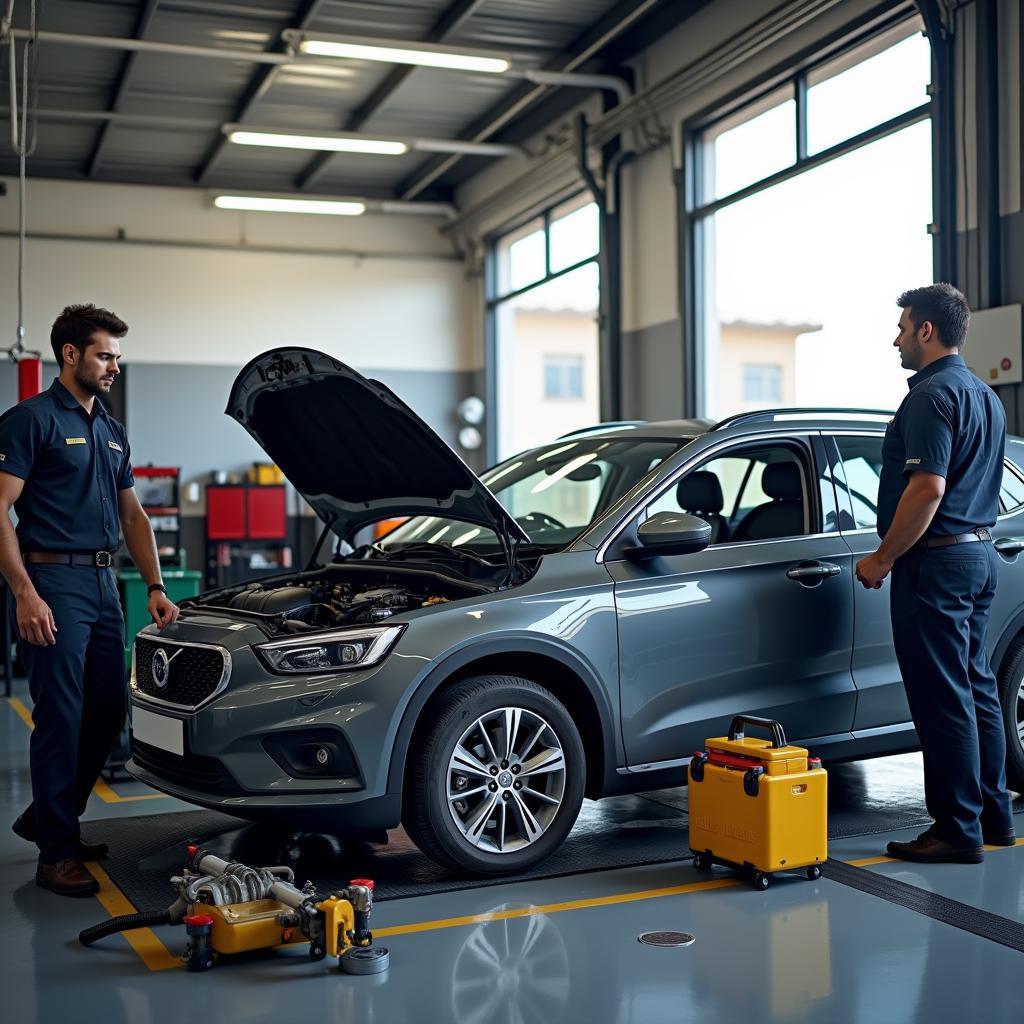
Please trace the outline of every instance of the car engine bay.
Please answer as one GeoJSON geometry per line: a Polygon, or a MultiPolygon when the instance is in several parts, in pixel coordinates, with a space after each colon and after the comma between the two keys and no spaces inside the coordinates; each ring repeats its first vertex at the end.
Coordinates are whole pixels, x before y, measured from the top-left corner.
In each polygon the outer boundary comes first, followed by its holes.
{"type": "Polygon", "coordinates": [[[466,583],[428,572],[398,569],[358,571],[350,567],[329,567],[322,570],[260,580],[208,593],[182,603],[182,608],[236,614],[257,620],[264,629],[274,635],[293,634],[379,622],[398,614],[492,591],[494,586],[466,583]]]}

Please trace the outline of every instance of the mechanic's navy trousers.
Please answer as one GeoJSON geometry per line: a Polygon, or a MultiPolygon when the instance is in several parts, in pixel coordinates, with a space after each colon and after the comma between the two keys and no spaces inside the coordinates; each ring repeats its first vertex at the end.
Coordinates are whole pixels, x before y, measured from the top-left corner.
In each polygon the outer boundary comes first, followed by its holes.
{"type": "Polygon", "coordinates": [[[50,863],[77,856],[79,820],[94,784],[125,721],[127,698],[124,667],[124,619],[112,569],[30,563],[26,568],[38,593],[50,608],[57,628],[55,645],[40,646],[21,639],[21,650],[34,704],[30,757],[33,803],[25,813],[26,821],[33,821],[41,862],[50,863]]]}
{"type": "Polygon", "coordinates": [[[892,573],[891,608],[895,649],[913,719],[923,752],[926,806],[935,823],[931,831],[944,841],[962,847],[982,846],[982,830],[991,834],[1006,834],[1014,828],[1005,775],[1006,738],[997,688],[985,648],[987,626],[998,575],[998,556],[990,542],[978,542],[910,551],[896,562],[892,573]]]}

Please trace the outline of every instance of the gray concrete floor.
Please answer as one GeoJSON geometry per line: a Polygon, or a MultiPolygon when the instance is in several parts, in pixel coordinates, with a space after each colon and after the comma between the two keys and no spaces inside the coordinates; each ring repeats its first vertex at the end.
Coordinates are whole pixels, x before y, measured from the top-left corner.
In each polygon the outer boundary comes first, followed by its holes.
{"type": "MultiPolygon", "coordinates": [[[[35,852],[5,828],[29,799],[28,728],[11,703],[0,700],[0,902],[7,940],[0,972],[4,1022],[102,1021],[106,1024],[154,1024],[191,1019],[286,1023],[306,1021],[485,1024],[553,1024],[573,1021],[650,1024],[687,1021],[869,1022],[1020,1021],[1024,1016],[1024,954],[832,882],[780,877],[770,891],[760,894],[716,871],[710,881],[684,861],[390,901],[377,905],[372,923],[379,942],[391,949],[391,969],[383,977],[341,977],[330,960],[311,964],[299,948],[193,975],[173,965],[184,944],[181,929],[159,928],[133,946],[121,935],[85,950],[76,941],[79,930],[118,912],[116,891],[81,900],[61,899],[34,886],[35,852]],[[640,932],[664,928],[692,932],[697,942],[685,949],[653,949],[637,942],[640,932]]],[[[889,860],[868,867],[1018,921],[1024,921],[1024,847],[990,852],[984,865],[916,867],[889,860]]],[[[85,818],[173,812],[192,808],[131,782],[93,794],[85,818]]],[[[854,862],[878,857],[889,838],[912,836],[914,831],[836,841],[830,855],[854,862]]],[[[881,760],[863,767],[871,787],[885,791],[887,763],[881,760]]]]}

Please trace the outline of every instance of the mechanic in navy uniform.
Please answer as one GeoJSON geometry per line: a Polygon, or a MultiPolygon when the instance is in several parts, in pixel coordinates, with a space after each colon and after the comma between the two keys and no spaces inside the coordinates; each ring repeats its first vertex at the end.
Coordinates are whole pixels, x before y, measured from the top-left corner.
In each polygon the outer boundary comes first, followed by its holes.
{"type": "Polygon", "coordinates": [[[149,612],[160,629],[177,619],[178,611],[163,588],[154,534],[135,492],[126,432],[96,398],[108,394],[119,373],[120,340],[129,329],[115,314],[88,304],[67,306],[52,326],[51,343],[61,373],[50,389],[9,409],[0,420],[0,567],[16,603],[17,627],[34,706],[30,756],[33,802],[13,825],[15,833],[40,847],[36,883],[64,896],[89,895],[99,887],[82,862],[104,856],[106,847],[82,840],[78,824],[91,790],[125,721],[124,621],[111,563],[122,530],[128,551],[149,587],[149,612]],[[13,506],[19,518],[16,531],[9,515],[13,506]]]}
{"type": "Polygon", "coordinates": [[[912,861],[978,863],[984,859],[983,843],[1010,847],[1016,841],[1005,775],[1006,736],[997,687],[986,653],[986,629],[997,580],[998,561],[989,530],[997,520],[1006,427],[1003,407],[992,389],[969,371],[959,352],[967,337],[970,310],[962,293],[946,283],[906,291],[897,301],[902,310],[896,342],[904,368],[917,371],[908,381],[909,391],[885,434],[878,502],[879,549],[856,565],[857,576],[866,587],[878,588],[891,570],[891,612],[895,650],[923,754],[926,804],[934,824],[914,841],[888,843],[889,855],[912,861]]]}

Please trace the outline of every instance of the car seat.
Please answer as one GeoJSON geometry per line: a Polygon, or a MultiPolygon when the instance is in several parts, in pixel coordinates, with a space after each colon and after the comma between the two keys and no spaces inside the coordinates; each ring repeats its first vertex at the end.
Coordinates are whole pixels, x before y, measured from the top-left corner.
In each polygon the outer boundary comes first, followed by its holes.
{"type": "Polygon", "coordinates": [[[735,529],[732,539],[736,542],[804,535],[805,529],[802,476],[800,466],[793,461],[766,465],[763,472],[761,484],[762,489],[772,500],[754,508],[742,519],[735,529]]]}
{"type": "Polygon", "coordinates": [[[728,526],[726,518],[721,514],[724,506],[724,499],[720,481],[714,473],[706,470],[691,473],[678,484],[676,495],[676,500],[679,507],[696,515],[708,522],[713,527],[709,544],[723,543],[728,540],[728,526]]]}

